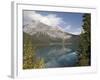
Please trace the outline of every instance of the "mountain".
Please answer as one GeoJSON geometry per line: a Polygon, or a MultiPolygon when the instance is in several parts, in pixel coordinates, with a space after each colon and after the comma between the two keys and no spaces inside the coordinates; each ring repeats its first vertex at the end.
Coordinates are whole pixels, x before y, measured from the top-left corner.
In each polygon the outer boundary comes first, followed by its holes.
{"type": "Polygon", "coordinates": [[[64,41],[64,43],[72,43],[70,44],[74,43],[74,45],[76,41],[77,42],[79,38],[79,36],[68,33],[64,31],[63,30],[61,27],[57,26],[50,26],[43,23],[39,21],[32,21],[32,23],[30,24],[24,25],[23,28],[23,32],[31,36],[32,36],[33,40],[33,43],[48,43],[46,44],[51,43],[60,43],[64,41]]]}

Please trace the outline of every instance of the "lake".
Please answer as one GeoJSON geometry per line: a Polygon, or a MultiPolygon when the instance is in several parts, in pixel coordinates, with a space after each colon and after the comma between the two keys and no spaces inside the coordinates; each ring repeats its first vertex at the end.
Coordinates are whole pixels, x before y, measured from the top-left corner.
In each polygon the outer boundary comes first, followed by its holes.
{"type": "Polygon", "coordinates": [[[40,47],[36,50],[36,54],[37,58],[43,58],[45,62],[46,68],[50,68],[63,67],[73,67],[77,64],[78,60],[78,55],[76,53],[75,49],[74,49],[71,47],[67,45],[66,46],[58,45],[50,45],[46,46],[42,46],[40,47]]]}

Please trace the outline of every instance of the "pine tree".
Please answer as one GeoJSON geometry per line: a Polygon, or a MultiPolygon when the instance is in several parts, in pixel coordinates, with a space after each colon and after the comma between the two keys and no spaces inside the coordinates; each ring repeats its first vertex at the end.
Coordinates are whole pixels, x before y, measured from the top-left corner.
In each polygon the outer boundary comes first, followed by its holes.
{"type": "Polygon", "coordinates": [[[90,58],[91,60],[91,48],[90,50],[91,46],[91,33],[90,35],[91,31],[90,32],[91,28],[90,30],[91,24],[91,15],[89,14],[84,14],[83,17],[83,25],[82,26],[83,30],[81,34],[80,35],[80,43],[78,51],[79,57],[80,55],[79,65],[86,66],[90,65],[91,63],[90,58]]]}
{"type": "Polygon", "coordinates": [[[24,34],[24,39],[23,52],[23,68],[25,69],[29,68],[27,69],[32,68],[33,68],[33,60],[34,56],[33,51],[34,51],[32,45],[31,37],[26,34],[24,34]]]}
{"type": "Polygon", "coordinates": [[[41,58],[39,59],[36,57],[35,48],[33,45],[32,41],[32,37],[29,35],[25,33],[22,34],[24,34],[23,41],[23,45],[24,43],[23,48],[23,69],[27,69],[38,68],[44,68],[45,66],[44,59],[41,58]]]}

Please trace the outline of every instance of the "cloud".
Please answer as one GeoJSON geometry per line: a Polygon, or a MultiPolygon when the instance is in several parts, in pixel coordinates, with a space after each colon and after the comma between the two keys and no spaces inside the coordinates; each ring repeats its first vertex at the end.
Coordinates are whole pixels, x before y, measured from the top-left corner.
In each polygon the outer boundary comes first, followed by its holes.
{"type": "Polygon", "coordinates": [[[46,16],[41,19],[40,21],[48,25],[53,26],[58,26],[63,22],[62,18],[58,17],[56,16],[58,15],[50,14],[46,16]]]}
{"type": "Polygon", "coordinates": [[[70,25],[66,26],[64,29],[65,31],[73,34],[78,35],[81,33],[82,29],[81,27],[76,28],[78,27],[73,27],[70,25]]]}
{"type": "Polygon", "coordinates": [[[34,20],[37,21],[37,20],[41,22],[50,26],[59,26],[59,25],[64,23],[63,19],[62,18],[57,16],[58,15],[52,14],[45,15],[45,16],[38,13],[34,11],[24,11],[24,25],[27,24],[31,23],[33,19],[34,20]]]}
{"type": "Polygon", "coordinates": [[[71,33],[77,35],[81,34],[82,29],[80,28],[82,27],[78,28],[77,28],[70,31],[71,33]]]}
{"type": "Polygon", "coordinates": [[[71,29],[71,25],[69,25],[64,28],[66,30],[70,30],[71,29]]]}
{"type": "Polygon", "coordinates": [[[24,25],[27,24],[33,23],[31,22],[34,20],[38,20],[42,18],[43,17],[39,14],[38,14],[34,11],[24,11],[24,25]]]}
{"type": "Polygon", "coordinates": [[[57,27],[61,30],[67,32],[78,35],[79,34],[81,33],[81,28],[77,28],[76,26],[76,28],[71,25],[66,23],[68,21],[65,22],[62,17],[57,16],[59,15],[53,14],[43,15],[35,11],[24,11],[24,20],[23,21],[24,25],[32,23],[32,21],[35,21],[33,20],[38,21],[39,21],[43,23],[53,27],[57,27]]]}
{"type": "Polygon", "coordinates": [[[75,31],[72,32],[72,33],[77,35],[81,34],[82,29],[80,28],[76,28],[75,31]]]}

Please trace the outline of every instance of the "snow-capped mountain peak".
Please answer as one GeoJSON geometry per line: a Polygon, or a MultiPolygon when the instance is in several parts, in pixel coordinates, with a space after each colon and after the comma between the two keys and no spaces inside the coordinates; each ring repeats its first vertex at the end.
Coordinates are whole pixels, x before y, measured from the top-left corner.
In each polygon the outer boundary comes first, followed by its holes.
{"type": "Polygon", "coordinates": [[[32,21],[32,23],[30,24],[24,25],[23,30],[25,33],[29,33],[28,34],[33,36],[36,35],[38,36],[42,34],[42,35],[46,35],[52,38],[65,38],[66,39],[71,37],[72,36],[68,34],[68,36],[61,27],[57,26],[50,26],[43,23],[39,21],[32,21]]]}

